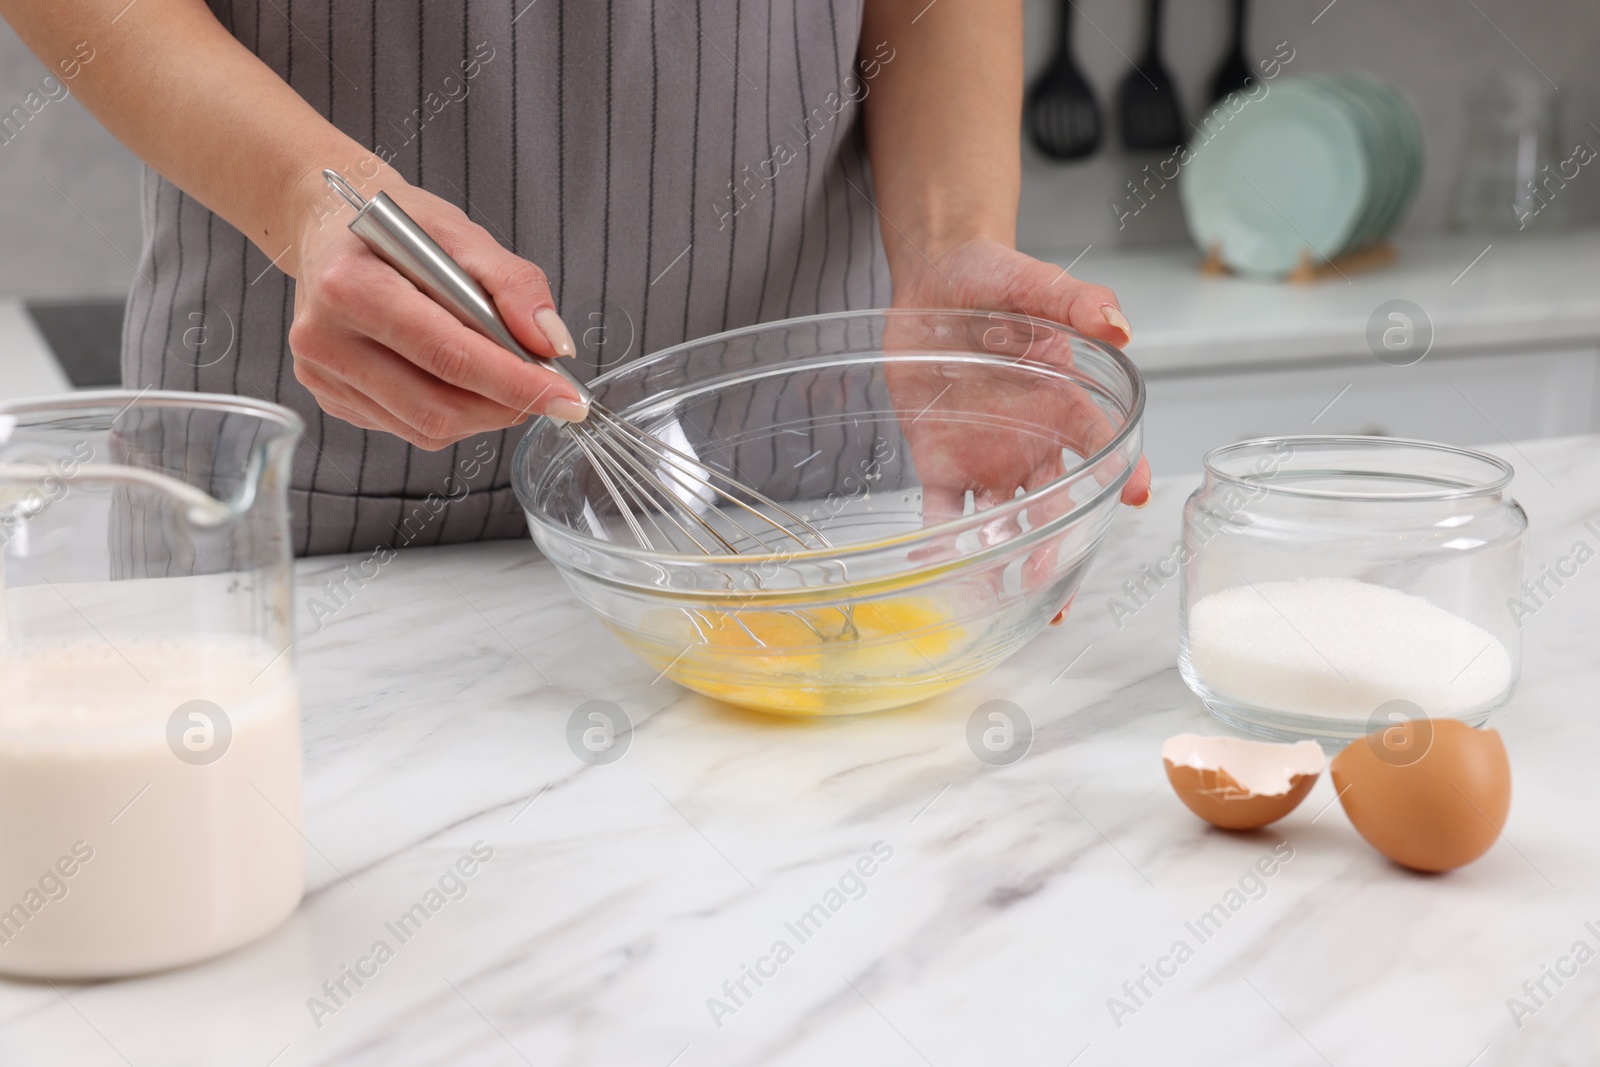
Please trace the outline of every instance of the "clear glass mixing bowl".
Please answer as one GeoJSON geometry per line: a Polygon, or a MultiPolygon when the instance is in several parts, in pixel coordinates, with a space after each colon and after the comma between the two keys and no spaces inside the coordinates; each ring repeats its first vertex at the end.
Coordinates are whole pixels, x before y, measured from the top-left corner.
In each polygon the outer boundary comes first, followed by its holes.
{"type": "Polygon", "coordinates": [[[905,705],[959,685],[1001,662],[1039,632],[1071,598],[1114,514],[1120,490],[1138,463],[1145,387],[1131,362],[1114,348],[1042,320],[989,312],[894,310],[834,314],[761,325],[686,343],[616,369],[590,383],[599,402],[706,464],[749,484],[822,530],[833,549],[712,555],[641,548],[606,489],[563,426],[542,418],[531,427],[514,454],[514,480],[534,539],[577,595],[630,650],[683,686],[744,707],[798,715],[844,715],[905,705]]]}

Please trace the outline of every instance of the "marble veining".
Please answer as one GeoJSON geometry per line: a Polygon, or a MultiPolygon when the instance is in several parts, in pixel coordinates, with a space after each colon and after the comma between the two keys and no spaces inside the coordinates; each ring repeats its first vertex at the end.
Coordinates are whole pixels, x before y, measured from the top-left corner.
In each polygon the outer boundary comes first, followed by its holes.
{"type": "MultiPolygon", "coordinates": [[[[1600,718],[1591,710],[1600,672],[1600,562],[1584,566],[1526,620],[1521,689],[1495,721],[1512,753],[1516,788],[1506,837],[1480,862],[1442,878],[1397,870],[1357,839],[1324,777],[1293,816],[1263,831],[1232,836],[1204,827],[1169,793],[1158,756],[1162,739],[1183,730],[1222,732],[1176,674],[1176,586],[1170,582],[1134,615],[1114,618],[1106,603],[1140,567],[1168,553],[1191,479],[1158,481],[1152,506],[1121,515],[1068,618],[992,674],[913,709],[842,721],[777,720],[720,706],[653,677],[580,608],[528,542],[405,551],[317,630],[306,603],[347,559],[307,560],[299,568],[306,769],[307,898],[289,924],[257,943],[209,964],[135,980],[75,986],[0,982],[0,1064],[99,1065],[671,1065],[1147,1065],[1591,1065],[1600,1061],[1600,963],[1588,964],[1515,1019],[1508,1003],[1582,939],[1600,949],[1600,857],[1591,843],[1600,808],[1600,718]],[[967,717],[992,698],[1020,705],[1036,728],[1028,755],[1005,767],[980,762],[966,746],[967,717]],[[590,699],[614,701],[635,724],[629,750],[615,764],[589,766],[567,747],[567,718],[590,699]],[[389,927],[475,846],[482,860],[460,894],[401,940],[389,927]],[[382,941],[390,954],[334,1004],[323,988],[382,941]],[[802,939],[789,928],[833,889],[844,901],[802,939]],[[1218,929],[1193,924],[1232,891],[1245,901],[1218,929]],[[1274,851],[1285,856],[1269,878],[1246,879],[1274,851]],[[873,874],[840,881],[877,847],[873,874]]],[[[1506,447],[1530,522],[1529,571],[1567,552],[1600,510],[1600,439],[1583,437],[1506,447]]]]}

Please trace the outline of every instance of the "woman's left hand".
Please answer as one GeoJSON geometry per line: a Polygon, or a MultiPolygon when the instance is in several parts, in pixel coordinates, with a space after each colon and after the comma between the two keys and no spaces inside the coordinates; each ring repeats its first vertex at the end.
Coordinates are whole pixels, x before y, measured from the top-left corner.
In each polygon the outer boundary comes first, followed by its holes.
{"type": "MultiPolygon", "coordinates": [[[[933,256],[901,254],[893,288],[896,307],[975,309],[1023,314],[1060,323],[1121,348],[1132,334],[1111,290],[1075,279],[1063,269],[1029,257],[997,241],[976,238],[933,256]]],[[[1010,449],[975,447],[965,420],[918,419],[902,427],[923,483],[925,521],[937,522],[960,515],[964,494],[971,492],[979,511],[1010,499],[1018,488],[1034,490],[1065,474],[1059,449],[1038,440],[1020,440],[1010,449]]],[[[966,411],[975,405],[992,408],[998,419],[1020,415],[1033,422],[1057,426],[1084,456],[1101,447],[1114,432],[1105,415],[1078,389],[1038,390],[1025,395],[979,382],[967,384],[948,404],[966,411]]],[[[935,411],[963,371],[953,366],[888,374],[897,408],[935,411]]],[[[1151,474],[1142,456],[1121,491],[1121,501],[1139,508],[1150,502],[1151,474]]],[[[1030,584],[1047,580],[1053,572],[1052,543],[1030,554],[1023,577],[1030,584]]],[[[1034,348],[1030,338],[1022,338],[1032,358],[1070,360],[1071,352],[1049,344],[1034,348]]],[[[1061,623],[1070,605],[1070,598],[1051,622],[1061,623]]]]}
{"type": "Polygon", "coordinates": [[[1069,325],[1081,333],[1122,348],[1131,339],[1131,329],[1112,290],[1080,281],[1056,265],[1043,262],[992,240],[976,238],[938,253],[902,255],[912,277],[896,280],[894,302],[898,306],[967,308],[1025,314],[1069,325]]]}
{"type": "MultiPolygon", "coordinates": [[[[928,256],[920,252],[900,256],[901,268],[894,285],[894,305],[903,307],[975,309],[1028,315],[1068,325],[1081,333],[1120,347],[1129,341],[1132,331],[1111,290],[1078,280],[1059,267],[1027,256],[997,241],[977,238],[928,256]]],[[[1150,499],[1150,470],[1142,456],[1120,495],[1123,502],[1140,508],[1150,499]]],[[[1017,484],[1033,487],[1039,473],[1019,470],[1017,480],[1009,484],[981,487],[964,484],[951,489],[989,489],[1007,499],[1017,484]]],[[[961,480],[969,483],[971,472],[962,471],[961,480]]]]}

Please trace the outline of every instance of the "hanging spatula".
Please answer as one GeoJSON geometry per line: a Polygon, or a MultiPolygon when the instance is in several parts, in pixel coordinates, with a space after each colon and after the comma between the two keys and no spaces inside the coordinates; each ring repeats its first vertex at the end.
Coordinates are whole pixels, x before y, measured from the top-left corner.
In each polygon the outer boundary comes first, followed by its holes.
{"type": "Polygon", "coordinates": [[[1061,0],[1058,14],[1056,54],[1029,91],[1025,109],[1026,125],[1031,138],[1042,153],[1055,160],[1066,161],[1081,159],[1093,153],[1099,146],[1102,134],[1100,109],[1091,89],[1074,62],[1072,51],[1072,29],[1073,7],[1071,0],[1061,0]]]}
{"type": "Polygon", "coordinates": [[[1221,102],[1230,93],[1244,90],[1248,84],[1255,76],[1244,55],[1244,42],[1246,34],[1247,0],[1233,0],[1232,42],[1229,52],[1213,76],[1211,84],[1210,100],[1213,104],[1221,102]]]}
{"type": "Polygon", "coordinates": [[[1164,150],[1174,148],[1185,140],[1180,107],[1175,84],[1160,57],[1162,0],[1147,0],[1146,10],[1147,20],[1144,48],[1133,70],[1123,80],[1118,93],[1119,123],[1124,146],[1131,151],[1164,150]]]}

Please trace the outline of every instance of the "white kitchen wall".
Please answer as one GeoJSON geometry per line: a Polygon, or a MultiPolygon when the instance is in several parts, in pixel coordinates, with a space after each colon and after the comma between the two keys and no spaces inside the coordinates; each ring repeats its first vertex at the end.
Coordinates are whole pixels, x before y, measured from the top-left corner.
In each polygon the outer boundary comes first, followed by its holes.
{"type": "MultiPolygon", "coordinates": [[[[73,96],[47,102],[17,133],[0,132],[0,233],[0,297],[63,298],[117,296],[126,292],[141,245],[138,203],[140,168],[137,159],[106,133],[73,96]]],[[[37,93],[48,68],[33,57],[4,23],[0,21],[0,116],[20,107],[30,92],[37,93]]]]}
{"type": "MultiPolygon", "coordinates": [[[[1591,0],[1333,0],[1256,0],[1250,40],[1254,57],[1264,56],[1281,40],[1296,49],[1290,71],[1362,66],[1392,81],[1412,95],[1424,119],[1430,156],[1425,184],[1406,229],[1432,230],[1442,228],[1467,120],[1465,95],[1478,80],[1497,67],[1536,66],[1568,93],[1566,140],[1600,137],[1585,121],[1600,121],[1600,5],[1591,0]]],[[[0,296],[61,297],[114,295],[125,289],[139,245],[137,163],[71,98],[47,105],[14,140],[0,146],[0,296]]],[[[1108,151],[1079,165],[1051,165],[1029,151],[1026,157],[1021,235],[1025,247],[1039,249],[1169,243],[1185,239],[1176,196],[1160,197],[1119,232],[1109,206],[1125,182],[1149,159],[1123,156],[1113,139],[1108,151]]],[[[1110,117],[1112,94],[1138,47],[1143,5],[1133,0],[1075,0],[1083,16],[1077,28],[1077,55],[1110,117]]],[[[1202,90],[1224,46],[1228,0],[1170,0],[1165,52],[1192,118],[1200,112],[1202,90]]],[[[46,71],[0,24],[0,112],[19,104],[46,71]]],[[[1041,66],[1051,48],[1057,0],[1027,0],[1029,75],[1041,66]]],[[[1574,224],[1600,222],[1600,178],[1587,168],[1571,187],[1570,216],[1574,224]]]]}

